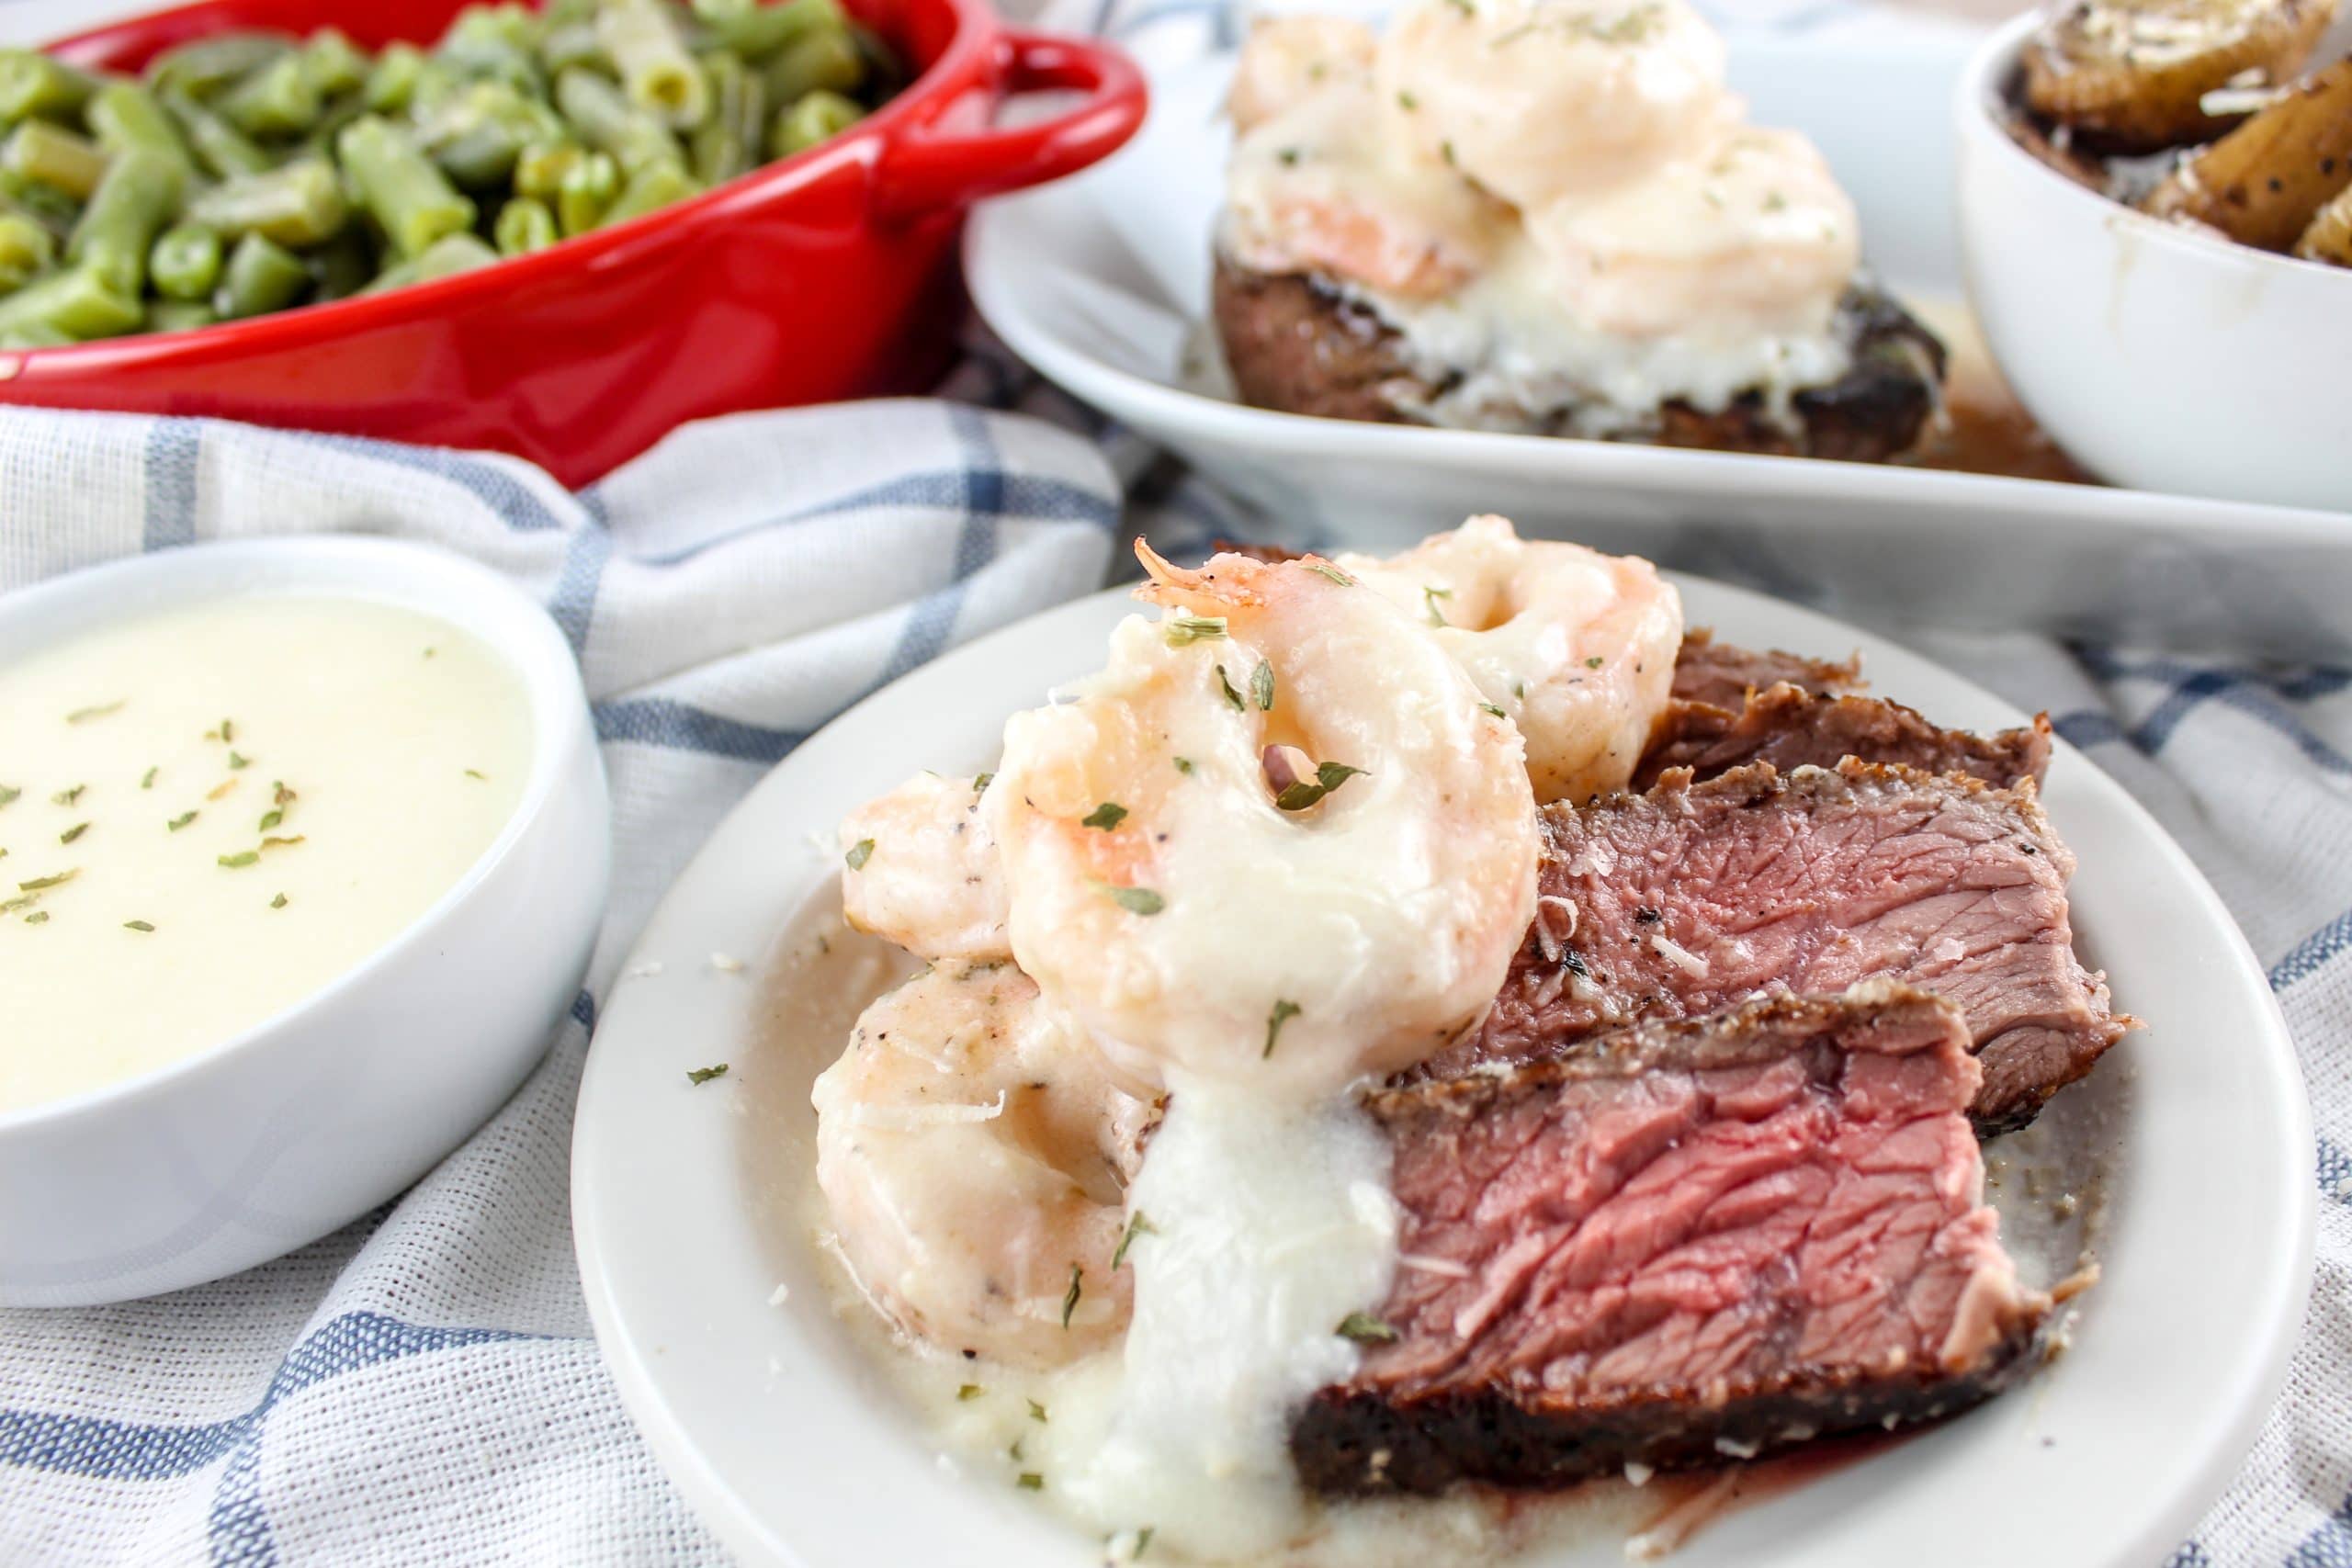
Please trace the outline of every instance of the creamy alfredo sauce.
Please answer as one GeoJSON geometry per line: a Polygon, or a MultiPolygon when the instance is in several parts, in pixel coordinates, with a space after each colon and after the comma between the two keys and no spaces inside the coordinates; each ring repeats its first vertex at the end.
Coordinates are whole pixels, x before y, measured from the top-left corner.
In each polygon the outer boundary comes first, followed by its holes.
{"type": "Polygon", "coordinates": [[[0,1113],[39,1105],[146,1072],[221,1043],[316,991],[390,940],[462,877],[512,817],[532,756],[531,724],[519,678],[477,638],[420,613],[347,598],[255,597],[214,602],[95,631],[0,670],[0,1113]]]}
{"type": "Polygon", "coordinates": [[[1246,49],[1234,100],[1238,130],[1219,246],[1257,272],[1311,274],[1392,327],[1414,372],[1437,391],[1413,411],[1434,423],[1609,434],[1643,427],[1671,400],[1713,412],[1752,389],[1781,417],[1794,389],[1836,379],[1850,362],[1835,311],[1860,260],[1856,214],[1815,150],[1800,134],[1746,126],[1741,100],[1724,90],[1723,44],[1685,0],[1415,0],[1378,40],[1351,24],[1290,19],[1263,23],[1246,49]]]}

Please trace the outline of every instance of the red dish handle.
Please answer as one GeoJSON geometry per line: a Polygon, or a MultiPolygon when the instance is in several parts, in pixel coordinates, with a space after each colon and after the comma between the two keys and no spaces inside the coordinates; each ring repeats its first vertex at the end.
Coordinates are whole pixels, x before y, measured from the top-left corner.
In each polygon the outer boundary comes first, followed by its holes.
{"type": "Polygon", "coordinates": [[[1122,51],[1096,40],[1007,29],[996,41],[999,88],[1003,97],[1050,90],[1079,90],[1087,96],[1067,111],[1041,121],[1007,129],[948,130],[936,119],[913,128],[885,148],[876,175],[876,209],[885,219],[906,220],[1059,177],[1098,162],[1129,140],[1143,120],[1148,97],[1141,72],[1122,51]]]}

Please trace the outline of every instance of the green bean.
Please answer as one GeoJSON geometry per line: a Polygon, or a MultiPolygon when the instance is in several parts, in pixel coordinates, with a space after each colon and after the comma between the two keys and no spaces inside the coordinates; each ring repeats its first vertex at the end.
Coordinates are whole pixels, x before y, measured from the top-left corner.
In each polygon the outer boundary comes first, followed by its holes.
{"type": "Polygon", "coordinates": [[[710,88],[694,57],[688,52],[664,0],[606,0],[596,17],[597,36],[616,67],[628,100],[669,127],[690,130],[705,121],[710,107],[710,88]]]}
{"type": "Polygon", "coordinates": [[[183,331],[213,324],[220,319],[209,301],[165,299],[149,302],[144,310],[143,330],[151,333],[183,331]]]}
{"type": "Polygon", "coordinates": [[[545,24],[555,27],[582,23],[593,24],[599,6],[599,0],[547,0],[540,9],[540,17],[545,24]]]}
{"type": "Polygon", "coordinates": [[[175,87],[199,100],[213,96],[295,47],[293,39],[283,34],[266,31],[244,31],[203,38],[164,52],[148,64],[145,80],[157,88],[175,87]]]}
{"type": "Polygon", "coordinates": [[[570,141],[536,142],[525,148],[518,157],[513,177],[517,194],[547,203],[556,199],[564,175],[587,155],[586,150],[570,141]]]}
{"type": "Polygon", "coordinates": [[[765,83],[760,74],[729,51],[706,56],[705,66],[714,92],[711,118],[693,135],[691,149],[695,175],[707,185],[715,185],[745,174],[761,160],[766,120],[765,83]]]}
{"type": "Polygon", "coordinates": [[[321,158],[300,158],[266,172],[232,178],[198,195],[187,204],[187,217],[232,240],[250,232],[260,232],[281,245],[300,249],[316,245],[342,230],[348,219],[348,208],[334,169],[321,158]]]}
{"type": "Polygon", "coordinates": [[[311,35],[301,47],[302,69],[312,86],[322,98],[333,98],[362,89],[370,73],[370,59],[339,29],[329,26],[311,35]]]}
{"type": "Polygon", "coordinates": [[[220,97],[218,107],[223,117],[251,136],[285,138],[301,135],[316,119],[323,106],[319,91],[304,69],[301,56],[288,53],[255,70],[220,97]]]}
{"type": "Polygon", "coordinates": [[[422,283],[494,263],[499,259],[498,253],[471,232],[458,232],[441,238],[416,258],[413,266],[413,281],[422,283]]]}
{"type": "Polygon", "coordinates": [[[224,254],[220,232],[200,223],[183,221],[163,231],[150,249],[148,270],[153,289],[168,299],[180,301],[208,300],[221,273],[224,254]]]}
{"type": "Polygon", "coordinates": [[[556,85],[556,106],[589,146],[610,154],[623,170],[631,171],[655,162],[683,163],[683,152],[675,138],[659,118],[637,109],[610,81],[586,71],[575,69],[560,77],[556,85]]]}
{"type": "Polygon", "coordinates": [[[17,276],[18,282],[49,267],[56,260],[57,242],[49,229],[32,217],[15,212],[0,213],[0,268],[17,276]]]}
{"type": "Polygon", "coordinates": [[[143,319],[137,299],[113,288],[87,269],[77,267],[51,274],[0,298],[0,333],[15,333],[45,326],[77,340],[116,335],[133,330],[143,319]]]}
{"type": "Polygon", "coordinates": [[[490,44],[528,51],[537,43],[538,23],[528,7],[515,5],[476,5],[465,6],[446,28],[441,42],[442,47],[469,47],[490,44]]]}
{"type": "Polygon", "coordinates": [[[79,341],[60,329],[44,322],[33,322],[0,333],[0,349],[21,350],[68,345],[79,341]]]}
{"type": "Polygon", "coordinates": [[[0,160],[11,173],[77,198],[88,199],[102,179],[110,160],[96,145],[75,133],[40,119],[21,122],[0,147],[0,160]]]}
{"type": "Polygon", "coordinates": [[[379,272],[370,242],[359,225],[348,225],[337,235],[308,254],[306,259],[314,280],[314,296],[321,300],[337,299],[358,293],[371,282],[379,272]]]}
{"type": "Polygon", "coordinates": [[[769,148],[773,156],[786,158],[831,138],[864,117],[864,109],[854,100],[834,92],[821,89],[808,93],[778,113],[769,148]]]}
{"type": "Polygon", "coordinates": [[[555,215],[544,202],[526,197],[517,197],[507,201],[499,211],[493,226],[493,236],[500,254],[509,256],[526,254],[556,243],[560,237],[555,215]]]}
{"type": "Polygon", "coordinates": [[[605,210],[617,194],[621,185],[618,164],[610,154],[596,151],[582,157],[563,174],[557,198],[557,213],[563,234],[570,236],[591,231],[602,221],[605,210]]]}
{"type": "Polygon", "coordinates": [[[808,34],[780,52],[767,66],[767,88],[771,103],[788,107],[809,92],[822,90],[846,94],[859,86],[865,76],[865,62],[854,42],[844,29],[827,29],[808,34]]]}
{"type": "Polygon", "coordinates": [[[228,121],[178,88],[166,86],[157,88],[158,98],[176,121],[203,168],[216,177],[226,178],[237,175],[259,172],[272,165],[270,157],[228,121]]]}
{"type": "Polygon", "coordinates": [[[94,95],[85,108],[85,119],[99,146],[111,152],[119,152],[141,146],[174,159],[185,174],[194,172],[194,159],[177,124],[153,93],[136,81],[122,79],[104,83],[94,95]]]}
{"type": "Polygon", "coordinates": [[[698,194],[704,187],[684,170],[673,164],[654,163],[632,174],[618,197],[603,214],[600,224],[610,225],[641,216],[698,194]]]}
{"type": "Polygon", "coordinates": [[[240,240],[227,259],[213,303],[220,318],[231,320],[243,319],[280,310],[293,303],[310,287],[310,273],[297,256],[256,231],[240,240]]]}
{"type": "Polygon", "coordinates": [[[356,92],[345,95],[329,102],[295,148],[292,155],[332,159],[335,139],[344,128],[368,111],[362,96],[356,92]]]}
{"type": "Polygon", "coordinates": [[[12,123],[37,116],[53,118],[66,118],[80,113],[97,85],[90,75],[43,52],[28,49],[12,48],[0,51],[0,120],[12,123]]]}
{"type": "Polygon", "coordinates": [[[749,59],[763,59],[808,34],[821,30],[838,30],[847,25],[838,0],[786,0],[781,4],[763,4],[759,0],[692,0],[694,13],[724,46],[749,59]]]}
{"type": "Polygon", "coordinates": [[[402,113],[410,107],[426,55],[414,45],[405,42],[393,42],[377,56],[362,87],[362,99],[368,109],[380,114],[402,113]]]}
{"type": "Polygon", "coordinates": [[[337,141],[343,164],[363,203],[373,215],[401,255],[413,258],[444,235],[471,227],[478,211],[473,202],[452,187],[441,172],[398,127],[370,115],[347,127],[337,141]]]}
{"type": "Polygon", "coordinates": [[[571,69],[579,68],[616,79],[616,71],[598,38],[593,20],[552,26],[547,29],[539,47],[538,59],[550,78],[571,69]]]}
{"type": "Polygon", "coordinates": [[[113,159],[74,229],[67,249],[67,256],[122,295],[136,299],[144,288],[148,254],[156,237],[178,212],[184,181],[182,170],[164,155],[144,149],[131,149],[113,159]]]}
{"type": "Polygon", "coordinates": [[[428,57],[419,68],[409,107],[411,114],[427,113],[461,89],[468,79],[442,59],[428,57]]]}
{"type": "Polygon", "coordinates": [[[6,166],[4,148],[0,150],[0,209],[17,213],[42,224],[60,243],[68,236],[80,213],[80,202],[71,195],[40,182],[28,179],[6,166]]]}
{"type": "Polygon", "coordinates": [[[418,120],[412,133],[416,143],[458,186],[480,189],[509,180],[523,146],[531,139],[537,128],[524,123],[515,109],[523,101],[511,89],[495,81],[474,82],[418,120]]]}

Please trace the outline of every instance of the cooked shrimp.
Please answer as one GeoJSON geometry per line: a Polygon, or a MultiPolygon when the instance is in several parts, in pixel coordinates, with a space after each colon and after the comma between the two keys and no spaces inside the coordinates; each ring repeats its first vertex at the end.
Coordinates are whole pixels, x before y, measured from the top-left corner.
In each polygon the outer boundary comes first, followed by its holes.
{"type": "Polygon", "coordinates": [[[1240,136],[1233,151],[1221,244],[1227,253],[1257,272],[1317,272],[1406,299],[1429,300],[1450,295],[1486,269],[1510,228],[1510,210],[1431,156],[1396,138],[1376,133],[1380,112],[1369,79],[1329,81],[1240,136]]]}
{"type": "Polygon", "coordinates": [[[1274,564],[1221,554],[1198,571],[1180,570],[1137,545],[1151,581],[1137,592],[1176,612],[1159,622],[1133,616],[1114,631],[1108,669],[1065,694],[1069,700],[1012,719],[996,780],[986,797],[1006,872],[1012,950],[1049,998],[1069,1007],[1117,1069],[1155,1089],[1180,1076],[1245,1085],[1266,1095],[1306,1098],[1418,1062],[1482,1013],[1532,917],[1536,847],[1533,803],[1516,728],[1487,708],[1464,671],[1390,603],[1320,560],[1274,564]]]}
{"type": "Polygon", "coordinates": [[[846,1260],[873,1302],[905,1330],[947,1351],[973,1350],[1035,1365],[1059,1363],[1116,1339],[1130,1314],[1127,1271],[1112,1267],[1125,1224],[1122,1194],[1139,1160],[1140,1138],[1153,1111],[1112,1084],[1096,1052],[1012,965],[948,964],[921,975],[874,1003],[859,1020],[844,1055],[815,1082],[811,1097],[819,1116],[817,1173],[846,1260]]]}
{"type": "Polygon", "coordinates": [[[1510,715],[1525,739],[1529,771],[1538,802],[1583,798],[1625,785],[1668,703],[1683,624],[1679,594],[1645,559],[1605,556],[1571,542],[1521,541],[1505,518],[1479,515],[1388,560],[1342,554],[1335,564],[1428,624],[1434,639],[1459,661],[1487,700],[1510,715]]]}
{"type": "Polygon", "coordinates": [[[1487,189],[1527,210],[1567,196],[1607,189],[1665,162],[1690,155],[1736,107],[1724,100],[1724,44],[1685,0],[1415,0],[1393,20],[1379,44],[1376,70],[1382,108],[1429,157],[1447,160],[1487,189]]]}
{"type": "Polygon", "coordinates": [[[1558,291],[1581,320],[1604,332],[1638,338],[1710,334],[1717,341],[1816,334],[1825,331],[1860,262],[1859,223],[1853,205],[1811,142],[1797,132],[1741,128],[1728,131],[1696,158],[1672,163],[1615,190],[1530,211],[1526,231],[1551,265],[1558,291]]]}
{"type": "Polygon", "coordinates": [[[980,960],[1010,958],[1002,881],[986,817],[978,807],[987,779],[952,778],[925,773],[853,812],[837,831],[845,863],[842,878],[844,913],[850,926],[881,936],[925,958],[980,960]]]}
{"type": "Polygon", "coordinates": [[[1313,16],[1258,17],[1252,23],[1238,59],[1226,108],[1237,132],[1243,132],[1298,104],[1326,83],[1344,76],[1369,77],[1376,41],[1371,28],[1353,19],[1313,16]]]}

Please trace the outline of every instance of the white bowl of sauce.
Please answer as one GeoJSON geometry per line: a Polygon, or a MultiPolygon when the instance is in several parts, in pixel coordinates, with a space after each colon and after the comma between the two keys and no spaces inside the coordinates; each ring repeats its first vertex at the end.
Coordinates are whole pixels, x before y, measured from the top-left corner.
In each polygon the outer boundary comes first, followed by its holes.
{"type": "Polygon", "coordinates": [[[485,569],[430,547],[375,539],[300,538],[201,546],[84,570],[0,599],[0,1305],[89,1304],[177,1290],[252,1266],[338,1228],[412,1183],[492,1112],[541,1057],[551,1028],[572,1003],[600,923],[609,872],[609,805],[582,689],[567,643],[538,606],[485,569]]]}

